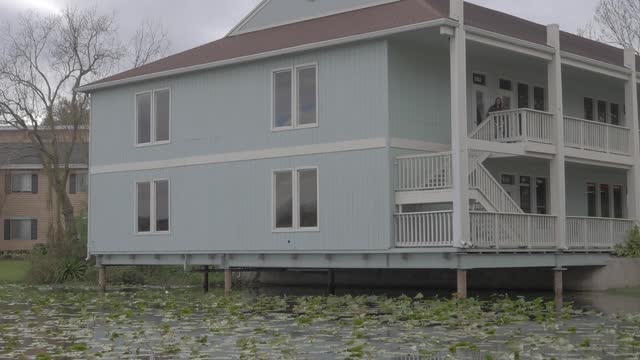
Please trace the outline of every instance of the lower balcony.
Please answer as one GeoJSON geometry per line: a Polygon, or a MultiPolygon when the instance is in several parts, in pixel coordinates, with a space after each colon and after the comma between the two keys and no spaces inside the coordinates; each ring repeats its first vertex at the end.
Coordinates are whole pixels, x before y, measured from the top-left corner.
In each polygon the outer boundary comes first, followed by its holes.
{"type": "MultiPolygon", "coordinates": [[[[561,248],[561,240],[556,238],[557,217],[548,215],[516,214],[506,213],[470,212],[470,241],[462,246],[468,249],[504,250],[555,250],[561,248]]],[[[453,211],[441,211],[439,212],[404,213],[395,215],[395,228],[396,246],[402,248],[453,247],[453,211]]],[[[615,245],[623,241],[626,235],[635,225],[634,220],[601,218],[567,217],[566,234],[567,247],[571,251],[612,251],[615,245]]]]}

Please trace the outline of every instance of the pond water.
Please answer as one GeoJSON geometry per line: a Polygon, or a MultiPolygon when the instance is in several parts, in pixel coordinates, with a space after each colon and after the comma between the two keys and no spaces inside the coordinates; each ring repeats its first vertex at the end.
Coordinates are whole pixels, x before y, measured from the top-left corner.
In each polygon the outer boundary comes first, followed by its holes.
{"type": "Polygon", "coordinates": [[[372,291],[360,290],[329,297],[321,295],[322,289],[278,289],[270,288],[239,290],[230,297],[224,297],[218,289],[206,294],[195,288],[144,288],[111,290],[99,297],[93,288],[61,288],[0,285],[0,359],[38,358],[43,359],[315,359],[354,358],[399,359],[640,359],[640,294],[624,293],[580,293],[567,296],[576,303],[557,314],[547,294],[533,294],[498,296],[481,293],[474,299],[458,301],[445,294],[421,294],[416,291],[372,291]]]}

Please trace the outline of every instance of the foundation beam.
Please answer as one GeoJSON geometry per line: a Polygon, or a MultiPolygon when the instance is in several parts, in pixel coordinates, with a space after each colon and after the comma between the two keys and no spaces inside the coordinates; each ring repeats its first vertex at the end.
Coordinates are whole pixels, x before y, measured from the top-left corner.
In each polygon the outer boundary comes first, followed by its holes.
{"type": "Polygon", "coordinates": [[[206,294],[209,290],[209,270],[210,270],[208,265],[205,265],[203,268],[203,290],[206,294]]]}
{"type": "Polygon", "coordinates": [[[100,292],[105,292],[106,288],[106,267],[104,266],[98,266],[98,288],[100,292]]]}
{"type": "Polygon", "coordinates": [[[562,268],[553,268],[554,276],[554,299],[556,311],[561,311],[564,305],[563,292],[563,274],[566,269],[562,268]]]}
{"type": "Polygon", "coordinates": [[[334,295],[336,294],[335,281],[335,273],[334,269],[328,269],[327,275],[328,277],[328,292],[330,295],[334,295]]]}
{"type": "Polygon", "coordinates": [[[458,269],[457,272],[457,297],[460,299],[465,299],[468,297],[467,276],[467,270],[463,269],[458,269]]]}
{"type": "Polygon", "coordinates": [[[232,271],[229,269],[225,269],[224,274],[224,292],[225,296],[229,296],[231,294],[232,288],[232,271]]]}

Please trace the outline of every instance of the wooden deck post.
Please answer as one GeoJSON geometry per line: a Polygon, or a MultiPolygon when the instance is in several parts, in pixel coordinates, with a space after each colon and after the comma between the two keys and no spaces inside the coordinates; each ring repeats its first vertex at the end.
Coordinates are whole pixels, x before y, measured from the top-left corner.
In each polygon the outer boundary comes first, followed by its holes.
{"type": "Polygon", "coordinates": [[[563,274],[566,269],[562,268],[554,268],[554,299],[556,310],[558,312],[562,310],[564,304],[563,299],[563,274]]]}
{"type": "Polygon", "coordinates": [[[207,265],[206,264],[203,268],[203,290],[206,294],[209,290],[209,266],[207,265]]]}
{"type": "Polygon", "coordinates": [[[466,299],[468,295],[467,288],[467,270],[463,269],[458,269],[457,272],[457,295],[459,299],[466,299]]]}
{"type": "Polygon", "coordinates": [[[106,288],[106,270],[105,266],[101,265],[99,266],[98,267],[98,287],[100,292],[105,292],[106,288]]]}
{"type": "Polygon", "coordinates": [[[330,295],[334,295],[336,294],[335,283],[335,273],[334,269],[328,269],[327,276],[328,274],[328,291],[330,295]]]}
{"type": "Polygon", "coordinates": [[[232,271],[229,269],[225,269],[224,274],[224,290],[225,296],[229,296],[231,294],[232,288],[232,271]]]}

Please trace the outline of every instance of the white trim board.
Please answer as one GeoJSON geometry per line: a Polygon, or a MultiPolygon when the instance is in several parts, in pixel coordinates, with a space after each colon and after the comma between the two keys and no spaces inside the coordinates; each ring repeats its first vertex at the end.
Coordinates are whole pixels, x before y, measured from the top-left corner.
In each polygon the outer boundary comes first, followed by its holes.
{"type": "Polygon", "coordinates": [[[116,164],[96,166],[90,167],[90,174],[99,174],[161,169],[192,166],[224,163],[298,156],[313,155],[382,148],[386,148],[386,138],[382,137],[341,142],[266,149],[250,151],[226,153],[160,160],[116,164]]]}
{"type": "Polygon", "coordinates": [[[436,152],[451,151],[451,145],[447,144],[436,143],[425,141],[400,138],[391,138],[390,143],[391,148],[420,151],[432,152],[436,152]]]}
{"type": "MultiPolygon", "coordinates": [[[[10,165],[6,165],[0,166],[0,170],[41,170],[44,168],[43,165],[39,164],[8,164],[10,165]]],[[[69,169],[88,169],[88,166],[85,164],[69,164],[69,169]]]]}

